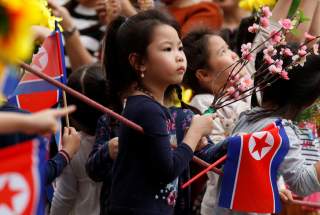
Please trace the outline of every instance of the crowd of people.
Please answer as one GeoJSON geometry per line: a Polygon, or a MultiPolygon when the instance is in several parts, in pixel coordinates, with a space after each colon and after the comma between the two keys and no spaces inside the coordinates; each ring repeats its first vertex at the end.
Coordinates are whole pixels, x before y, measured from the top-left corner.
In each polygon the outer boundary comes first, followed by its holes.
{"type": "MultiPolygon", "coordinates": [[[[238,66],[238,75],[232,79],[236,82],[246,77],[252,78],[252,85],[260,83],[266,76],[255,75],[265,60],[262,52],[271,33],[282,28],[278,21],[287,18],[293,0],[278,0],[273,7],[270,23],[256,33],[249,32],[248,28],[258,22],[254,13],[243,10],[237,0],[77,0],[64,1],[48,0],[48,4],[55,16],[62,17],[63,38],[67,71],[67,85],[77,91],[137,124],[143,128],[144,134],[95,109],[76,97],[67,94],[69,108],[57,110],[47,110],[32,114],[6,104],[0,106],[0,146],[4,148],[45,133],[54,133],[57,129],[57,118],[69,115],[70,125],[64,128],[61,146],[57,150],[50,147],[50,157],[46,166],[46,186],[54,188],[53,196],[46,199],[47,214],[56,215],[99,215],[164,215],[255,214],[259,213],[238,212],[218,206],[218,202],[221,185],[221,176],[211,171],[191,186],[181,189],[182,185],[202,168],[191,161],[194,155],[209,163],[213,163],[227,152],[227,137],[259,131],[269,124],[281,118],[289,143],[288,151],[278,170],[279,180],[279,194],[284,205],[290,205],[293,199],[320,192],[320,145],[316,129],[312,130],[314,138],[308,139],[312,147],[306,150],[303,132],[311,130],[299,128],[295,120],[304,110],[318,102],[320,94],[320,56],[316,54],[307,55],[304,64],[288,68],[288,77],[277,81],[242,99],[234,98],[230,104],[219,108],[215,114],[205,114],[215,99],[221,96],[221,90],[235,68],[229,67],[243,58],[243,44],[262,44],[249,55],[254,59],[243,66],[238,66]],[[185,89],[192,89],[191,100],[182,99],[185,89]]],[[[301,0],[299,8],[309,20],[300,24],[297,29],[300,33],[288,35],[285,45],[275,48],[279,53],[286,48],[293,50],[312,36],[320,36],[320,0],[301,0]]],[[[52,32],[44,27],[34,26],[33,30],[38,41],[42,41],[52,32]]],[[[304,211],[299,207],[298,214],[317,213],[317,210],[304,211]]],[[[291,62],[283,61],[283,65],[290,66],[291,62]]],[[[316,40],[309,47],[320,42],[316,40]]],[[[295,213],[286,210],[287,215],[295,213]]]]}

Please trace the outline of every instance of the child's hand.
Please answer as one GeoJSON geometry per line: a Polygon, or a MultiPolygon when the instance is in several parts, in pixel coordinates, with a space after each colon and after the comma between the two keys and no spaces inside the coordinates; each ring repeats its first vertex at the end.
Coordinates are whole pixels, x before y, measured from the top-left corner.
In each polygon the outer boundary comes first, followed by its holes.
{"type": "Polygon", "coordinates": [[[120,16],[122,9],[121,5],[120,0],[107,0],[106,7],[107,5],[106,12],[106,22],[109,23],[113,21],[116,17],[120,16]]]}
{"type": "Polygon", "coordinates": [[[154,1],[152,0],[138,0],[139,7],[142,11],[152,9],[154,8],[154,1]]]}
{"type": "Polygon", "coordinates": [[[195,151],[199,151],[203,149],[204,147],[208,145],[208,141],[207,137],[202,137],[197,146],[195,150],[195,151]]]}
{"type": "Polygon", "coordinates": [[[64,133],[62,139],[62,150],[63,150],[68,153],[68,154],[70,157],[71,160],[72,158],[77,151],[79,150],[80,146],[80,137],[75,128],[71,127],[67,128],[66,126],[64,129],[64,133]]]}
{"type": "Polygon", "coordinates": [[[31,27],[31,28],[34,38],[35,41],[41,44],[45,39],[47,37],[51,34],[50,28],[49,30],[48,28],[41,26],[35,25],[31,27]]]}
{"type": "Polygon", "coordinates": [[[21,132],[28,134],[37,134],[54,133],[56,132],[59,126],[57,120],[57,118],[62,117],[66,115],[75,111],[76,110],[75,106],[68,106],[70,107],[59,109],[50,109],[38,112],[33,114],[27,115],[26,116],[26,122],[21,128],[21,132]]]}
{"type": "Polygon", "coordinates": [[[52,11],[53,15],[57,17],[61,17],[62,18],[61,25],[64,28],[62,29],[69,30],[74,26],[72,18],[69,12],[65,7],[61,6],[54,0],[48,0],[48,5],[49,7],[52,11]]]}
{"type": "Polygon", "coordinates": [[[281,200],[284,202],[292,202],[293,200],[292,194],[290,190],[286,189],[284,189],[279,192],[281,200]]]}
{"type": "Polygon", "coordinates": [[[202,137],[206,136],[210,134],[213,128],[213,118],[217,115],[194,115],[194,116],[191,122],[190,129],[197,131],[201,136],[202,137]]]}
{"type": "Polygon", "coordinates": [[[115,160],[118,154],[118,137],[116,137],[114,138],[110,140],[109,139],[108,145],[109,151],[109,155],[112,160],[115,160]]]}

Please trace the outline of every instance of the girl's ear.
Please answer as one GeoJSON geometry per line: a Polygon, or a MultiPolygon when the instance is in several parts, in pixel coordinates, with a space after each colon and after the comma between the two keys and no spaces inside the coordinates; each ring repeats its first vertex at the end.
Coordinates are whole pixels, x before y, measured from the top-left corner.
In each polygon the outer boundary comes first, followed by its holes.
{"type": "Polygon", "coordinates": [[[199,83],[203,82],[206,82],[211,81],[212,78],[210,74],[210,71],[209,71],[205,69],[200,69],[196,70],[195,74],[196,78],[201,82],[199,83]]]}
{"type": "Polygon", "coordinates": [[[140,73],[144,73],[146,71],[146,67],[143,62],[143,60],[141,56],[138,55],[140,54],[135,53],[131,53],[128,58],[131,66],[135,69],[134,70],[140,73]]]}

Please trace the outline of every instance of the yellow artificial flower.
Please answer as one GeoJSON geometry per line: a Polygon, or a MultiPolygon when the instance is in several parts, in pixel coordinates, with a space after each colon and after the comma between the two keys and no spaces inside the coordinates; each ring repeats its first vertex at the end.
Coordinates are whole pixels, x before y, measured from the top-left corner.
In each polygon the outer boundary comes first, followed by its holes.
{"type": "MultiPolygon", "coordinates": [[[[36,3],[40,8],[41,13],[42,17],[41,21],[38,23],[36,24],[38,25],[49,28],[51,31],[55,30],[55,23],[56,21],[59,22],[63,19],[52,16],[51,9],[48,8],[48,4],[47,0],[36,0],[36,3]]],[[[59,28],[61,29],[60,25],[59,28]]]]}
{"type": "Polygon", "coordinates": [[[187,104],[189,104],[191,100],[192,96],[193,93],[191,89],[189,89],[182,87],[182,101],[187,104]]]}
{"type": "Polygon", "coordinates": [[[41,15],[40,17],[38,8],[33,6],[25,1],[19,0],[0,0],[0,8],[3,12],[0,18],[1,25],[0,26],[0,59],[6,62],[13,62],[18,59],[26,59],[31,54],[33,41],[31,30],[31,24],[41,21],[41,15]]]}
{"type": "Polygon", "coordinates": [[[9,63],[15,63],[16,59],[24,60],[28,58],[32,54],[33,48],[33,36],[31,30],[31,25],[41,25],[49,28],[54,31],[54,22],[59,19],[52,16],[50,11],[47,6],[47,0],[0,0],[0,60],[9,63]]]}
{"type": "Polygon", "coordinates": [[[267,6],[272,7],[275,5],[276,1],[277,0],[240,0],[239,5],[239,7],[245,10],[250,11],[256,11],[263,6],[267,6]]]}

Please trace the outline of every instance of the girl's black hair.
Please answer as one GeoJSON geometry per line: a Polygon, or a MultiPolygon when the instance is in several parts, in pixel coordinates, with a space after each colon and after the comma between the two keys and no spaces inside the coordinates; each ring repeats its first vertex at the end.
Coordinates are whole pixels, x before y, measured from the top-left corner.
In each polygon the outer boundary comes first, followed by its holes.
{"type": "MultiPolygon", "coordinates": [[[[107,86],[104,72],[101,64],[95,63],[96,64],[88,65],[84,66],[71,73],[68,79],[68,86],[77,91],[85,95],[95,101],[107,107],[108,103],[107,86]]],[[[94,135],[98,119],[103,113],[89,106],[85,103],[74,97],[68,94],[68,104],[73,104],[77,106],[77,110],[73,113],[70,116],[71,125],[75,127],[77,130],[81,130],[90,135],[94,135]]]]}
{"type": "Polygon", "coordinates": [[[214,31],[206,28],[202,28],[193,31],[186,35],[182,40],[187,61],[187,69],[183,79],[183,84],[187,87],[192,89],[194,95],[202,93],[209,93],[200,85],[196,76],[196,70],[201,69],[209,68],[208,60],[209,58],[208,41],[211,35],[216,35],[214,31]]]}
{"type": "MultiPolygon", "coordinates": [[[[262,90],[262,107],[267,107],[267,111],[264,111],[253,117],[252,120],[258,120],[262,118],[273,116],[277,117],[281,117],[294,120],[304,109],[316,101],[316,100],[320,95],[320,56],[314,55],[313,54],[308,56],[304,66],[296,66],[289,70],[288,71],[289,80],[279,79],[274,83],[262,90]]],[[[256,67],[263,64],[263,53],[261,52],[257,55],[256,62],[256,67]]],[[[291,58],[285,58],[284,60],[283,68],[292,63],[291,58]]],[[[292,50],[297,50],[298,44],[289,44],[288,47],[292,50]]],[[[259,78],[255,78],[255,84],[260,81],[263,76],[259,78]]],[[[281,47],[278,47],[278,54],[279,52],[281,47]]],[[[279,55],[275,58],[279,59],[279,55]]]]}
{"type": "Polygon", "coordinates": [[[122,98],[124,93],[135,83],[139,83],[139,75],[130,64],[128,58],[131,53],[136,53],[142,59],[147,56],[147,48],[151,41],[155,27],[162,25],[167,25],[171,26],[179,32],[180,32],[179,25],[168,15],[156,10],[148,10],[139,13],[129,18],[119,17],[110,23],[105,38],[106,45],[104,59],[106,71],[106,77],[110,84],[111,106],[116,112],[121,112],[123,108],[122,98]]]}

